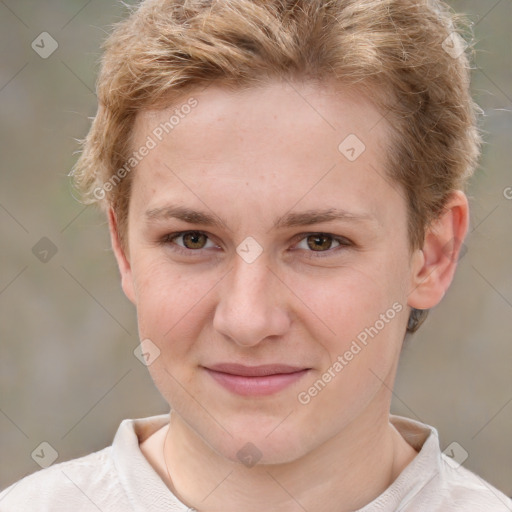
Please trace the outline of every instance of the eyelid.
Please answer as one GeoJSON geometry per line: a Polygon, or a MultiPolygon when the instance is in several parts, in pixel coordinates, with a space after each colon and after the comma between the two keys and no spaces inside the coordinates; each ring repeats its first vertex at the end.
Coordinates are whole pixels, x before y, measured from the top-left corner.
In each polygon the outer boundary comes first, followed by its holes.
{"type": "Polygon", "coordinates": [[[338,253],[338,252],[354,245],[352,241],[345,237],[336,235],[331,233],[320,231],[312,231],[314,232],[301,233],[294,237],[294,245],[300,242],[306,238],[310,236],[316,235],[321,236],[326,236],[339,243],[339,246],[322,251],[305,251],[305,252],[309,258],[328,257],[338,253]]]}
{"type": "MultiPolygon", "coordinates": [[[[339,243],[340,245],[334,248],[328,249],[324,251],[304,251],[309,254],[307,257],[313,258],[330,256],[336,253],[340,250],[345,249],[354,245],[352,241],[345,237],[332,234],[327,232],[317,231],[311,231],[313,232],[299,233],[292,239],[294,246],[306,238],[313,235],[326,236],[339,243]]],[[[165,235],[162,240],[163,245],[168,244],[174,246],[173,250],[190,255],[195,252],[199,254],[206,248],[196,249],[189,249],[172,242],[173,240],[187,234],[192,233],[202,234],[208,238],[207,242],[210,241],[214,243],[211,235],[206,232],[199,230],[186,230],[184,231],[174,232],[165,235]]]]}
{"type": "Polygon", "coordinates": [[[164,236],[162,242],[166,244],[174,245],[177,249],[179,251],[185,252],[189,254],[196,252],[198,253],[206,248],[196,249],[189,249],[173,242],[174,239],[179,238],[187,234],[193,233],[200,234],[204,235],[207,239],[207,244],[209,240],[210,242],[215,243],[212,238],[212,236],[205,232],[200,230],[187,230],[183,231],[170,233],[164,236]]]}

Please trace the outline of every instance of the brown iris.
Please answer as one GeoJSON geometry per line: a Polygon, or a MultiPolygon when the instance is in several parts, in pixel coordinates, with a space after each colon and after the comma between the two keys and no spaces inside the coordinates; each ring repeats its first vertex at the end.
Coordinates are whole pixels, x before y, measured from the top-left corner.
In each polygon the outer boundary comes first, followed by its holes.
{"type": "Polygon", "coordinates": [[[201,233],[195,232],[191,232],[182,234],[183,242],[186,248],[191,249],[199,249],[203,248],[207,240],[207,236],[201,233]],[[188,246],[190,242],[191,246],[188,246]]]}
{"type": "MultiPolygon", "coordinates": [[[[330,249],[333,240],[330,235],[316,234],[307,236],[307,241],[308,247],[314,251],[324,251],[330,249]]],[[[189,249],[202,249],[206,243],[208,237],[204,234],[199,232],[189,232],[182,235],[184,246],[189,249]]]]}
{"type": "Polygon", "coordinates": [[[327,235],[315,234],[316,235],[311,235],[307,237],[307,241],[308,247],[314,251],[319,251],[326,250],[330,248],[332,244],[332,237],[327,235]]]}

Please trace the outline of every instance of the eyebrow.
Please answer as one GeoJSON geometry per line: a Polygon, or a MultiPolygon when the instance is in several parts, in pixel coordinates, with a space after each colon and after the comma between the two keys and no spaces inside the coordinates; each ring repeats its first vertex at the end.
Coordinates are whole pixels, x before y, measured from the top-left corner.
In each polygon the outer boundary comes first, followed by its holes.
{"type": "MultiPolygon", "coordinates": [[[[273,229],[278,229],[311,225],[319,223],[340,220],[360,223],[377,222],[377,218],[369,213],[354,213],[343,209],[335,208],[329,208],[327,209],[312,209],[301,212],[293,213],[288,213],[277,218],[273,225],[273,229]]],[[[173,218],[192,224],[198,224],[220,228],[228,226],[222,219],[215,215],[202,211],[195,210],[187,207],[172,205],[168,205],[163,207],[149,209],[145,213],[146,221],[165,220],[173,218]]]]}

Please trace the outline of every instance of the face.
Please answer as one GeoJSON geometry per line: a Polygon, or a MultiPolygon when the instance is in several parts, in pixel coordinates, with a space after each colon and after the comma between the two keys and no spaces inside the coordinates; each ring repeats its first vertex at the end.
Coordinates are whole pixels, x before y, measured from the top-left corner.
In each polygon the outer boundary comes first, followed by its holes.
{"type": "Polygon", "coordinates": [[[158,141],[154,130],[169,120],[176,108],[139,114],[135,126],[134,148],[142,147],[150,137],[157,142],[134,170],[128,225],[129,255],[121,265],[124,291],[137,307],[140,340],[149,340],[154,354],[159,354],[148,367],[158,389],[187,426],[218,453],[233,460],[248,441],[258,448],[264,463],[286,462],[301,457],[362,418],[387,416],[389,409],[389,394],[407,323],[411,267],[407,233],[407,207],[403,194],[385,178],[384,159],[389,141],[387,121],[368,101],[356,95],[313,85],[276,83],[237,93],[214,86],[192,95],[198,104],[158,141]],[[255,369],[263,364],[287,366],[255,369]]]}

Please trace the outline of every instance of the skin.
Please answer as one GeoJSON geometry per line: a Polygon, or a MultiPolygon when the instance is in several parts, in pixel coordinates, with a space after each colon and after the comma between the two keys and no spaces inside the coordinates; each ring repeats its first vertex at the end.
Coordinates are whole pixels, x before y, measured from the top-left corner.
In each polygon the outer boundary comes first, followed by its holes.
{"type": "MultiPolygon", "coordinates": [[[[335,93],[333,86],[275,81],[251,90],[234,93],[215,85],[193,94],[199,105],[139,163],[133,177],[126,252],[119,244],[115,213],[109,213],[112,244],[120,268],[123,290],[137,308],[140,339],[150,339],[161,353],[148,368],[155,383],[173,410],[170,423],[140,444],[144,454],[174,493],[187,505],[201,511],[347,511],[361,508],[381,494],[417,454],[389,422],[390,399],[410,308],[428,309],[439,303],[453,279],[458,250],[448,258],[445,247],[454,237],[463,241],[468,227],[468,201],[462,191],[454,191],[443,214],[427,232],[423,248],[410,252],[407,235],[407,205],[399,187],[384,179],[384,156],[389,137],[388,121],[366,99],[349,91],[335,93]],[[243,397],[222,388],[202,367],[222,362],[236,362],[251,366],[278,362],[312,369],[298,381],[271,396],[243,397]],[[333,379],[305,405],[298,401],[298,394],[312,386],[367,326],[371,326],[397,302],[403,307],[333,379]],[[340,208],[369,215],[369,220],[340,220],[276,229],[272,223],[286,214],[324,208],[340,208]],[[148,219],[146,211],[178,204],[223,218],[224,225],[216,227],[169,218],[148,219]],[[352,163],[337,148],[349,134],[355,134],[367,147],[352,163]],[[264,250],[254,262],[248,264],[235,250],[250,235],[264,250]],[[254,467],[243,466],[236,453],[249,442],[258,449],[262,457],[254,467]],[[165,238],[171,233],[199,230],[208,236],[199,240],[165,238]],[[318,242],[315,232],[344,238],[344,247],[332,238],[318,242]]],[[[169,119],[173,109],[139,113],[135,125],[134,147],[140,147],[158,124],[169,119]]]]}

